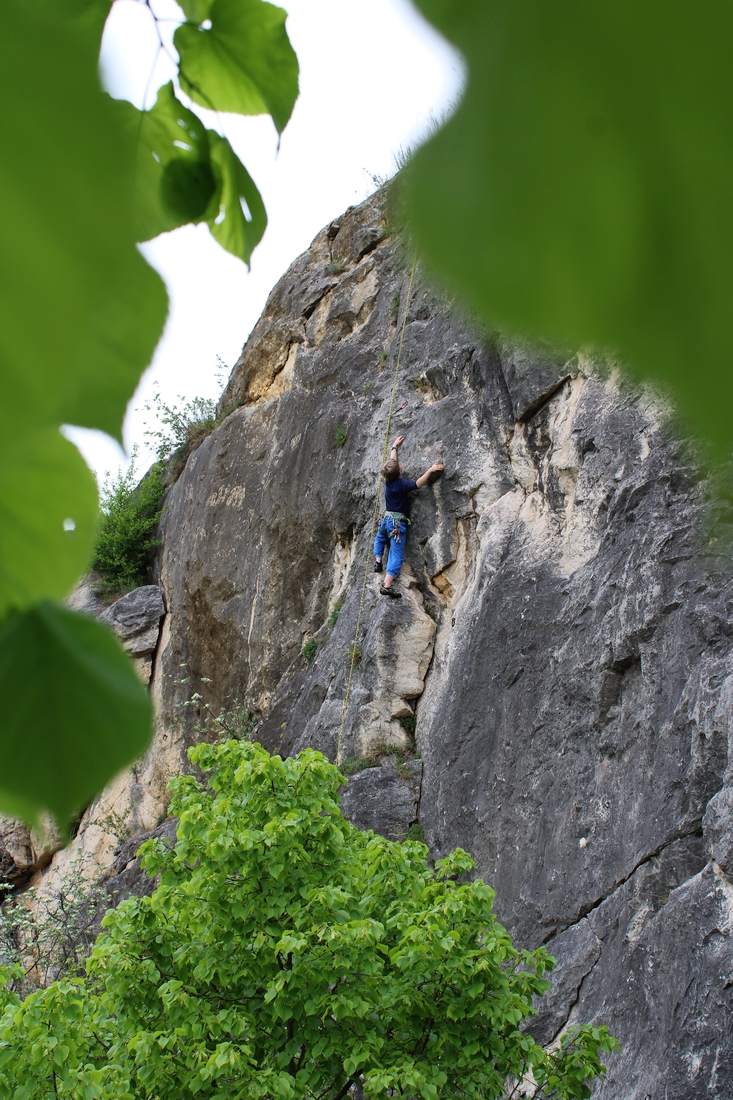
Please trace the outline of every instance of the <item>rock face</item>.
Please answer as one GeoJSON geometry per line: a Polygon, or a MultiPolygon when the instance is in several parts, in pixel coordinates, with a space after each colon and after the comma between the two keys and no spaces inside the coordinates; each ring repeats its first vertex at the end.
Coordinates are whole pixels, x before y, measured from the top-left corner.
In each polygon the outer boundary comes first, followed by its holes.
{"type": "Polygon", "coordinates": [[[418,279],[408,302],[409,274],[375,197],[324,230],[275,288],[222,396],[222,408],[237,407],[192,455],[167,499],[159,579],[167,607],[151,681],[160,716],[154,745],[125,788],[139,831],[155,829],[166,809],[166,777],[186,766],[185,748],[198,736],[194,708],[181,709],[194,692],[214,710],[248,701],[262,715],[258,736],[270,750],[290,754],[310,744],[333,757],[380,756],[388,762],[355,775],[343,806],[356,823],[399,837],[418,819],[436,858],[461,845],[496,891],[495,909],[521,947],[545,943],[558,960],[554,987],[533,1027],[547,1043],[574,1019],[608,1024],[623,1045],[594,1095],[605,1100],[700,1100],[733,1096],[733,912],[732,593],[729,573],[706,536],[704,502],[686,451],[674,442],[658,401],[583,357],[518,346],[475,331],[418,279]],[[407,476],[417,477],[434,461],[445,461],[446,471],[415,495],[400,602],[384,599],[370,570],[372,517],[402,323],[405,335],[390,434],[406,435],[400,455],[407,476]],[[412,751],[412,764],[394,767],[397,749],[412,751]],[[358,654],[344,711],[355,632],[358,654]]]}
{"type": "Polygon", "coordinates": [[[342,811],[349,820],[363,830],[373,830],[393,840],[405,840],[411,824],[417,824],[422,766],[419,760],[412,760],[401,766],[395,766],[393,762],[379,767],[370,767],[358,773],[351,778],[342,800],[342,811]]]}
{"type": "Polygon", "coordinates": [[[152,660],[159,638],[161,621],[165,614],[165,604],[162,589],[157,585],[146,585],[138,588],[118,599],[100,615],[101,620],[111,627],[121,641],[123,646],[135,660],[138,671],[145,683],[149,682],[152,669],[152,660]]]}
{"type": "Polygon", "coordinates": [[[61,839],[52,822],[48,822],[44,828],[33,829],[14,819],[0,815],[0,882],[14,886],[22,886],[38,871],[49,864],[54,854],[61,846],[61,839]]]}
{"type": "MultiPolygon", "coordinates": [[[[160,775],[158,740],[147,755],[130,769],[125,769],[85,811],[76,825],[73,842],[61,851],[61,839],[51,821],[43,829],[31,830],[22,823],[0,815],[0,881],[20,888],[32,880],[36,886],[48,876],[61,876],[73,866],[82,866],[82,873],[91,877],[101,874],[119,858],[115,851],[121,836],[131,836],[133,845],[139,845],[166,818],[166,786],[171,773],[160,775]],[[51,863],[50,871],[42,874],[51,863]]],[[[97,593],[102,577],[91,573],[77,587],[66,603],[75,610],[96,616],[113,630],[131,655],[143,682],[149,684],[165,611],[163,591],[157,584],[144,586],[118,598],[110,605],[97,593]]]]}

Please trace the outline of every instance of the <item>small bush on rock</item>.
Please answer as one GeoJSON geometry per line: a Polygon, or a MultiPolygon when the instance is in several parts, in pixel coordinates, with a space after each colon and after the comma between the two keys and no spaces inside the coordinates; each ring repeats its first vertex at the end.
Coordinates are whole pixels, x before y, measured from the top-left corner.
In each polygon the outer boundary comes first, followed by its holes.
{"type": "Polygon", "coordinates": [[[334,445],[338,448],[342,448],[347,440],[347,433],[343,426],[339,424],[336,427],[334,438],[334,445]]]}
{"type": "Polygon", "coordinates": [[[133,460],[127,472],[107,480],[100,491],[100,513],[97,536],[92,566],[103,578],[108,591],[122,592],[131,590],[146,582],[148,572],[160,541],[156,535],[162,511],[162,501],[165,490],[162,464],[155,463],[138,484],[133,453],[133,460]]]}
{"type": "Polygon", "coordinates": [[[335,602],[327,620],[327,625],[330,627],[334,627],[337,623],[340,611],[342,609],[344,602],[344,598],[338,598],[335,602]]]}
{"type": "Polygon", "coordinates": [[[156,449],[158,460],[166,463],[172,461],[174,467],[182,468],[188,456],[222,421],[217,416],[217,403],[214,399],[199,397],[186,401],[181,397],[178,404],[169,404],[164,401],[160,393],[156,391],[144,410],[155,415],[155,427],[145,429],[145,435],[156,449]]]}

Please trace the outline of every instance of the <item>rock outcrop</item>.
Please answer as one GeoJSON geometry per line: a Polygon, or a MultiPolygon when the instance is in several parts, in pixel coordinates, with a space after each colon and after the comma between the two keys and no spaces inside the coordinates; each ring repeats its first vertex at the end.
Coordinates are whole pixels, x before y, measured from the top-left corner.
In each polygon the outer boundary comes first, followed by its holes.
{"type": "Polygon", "coordinates": [[[145,683],[149,683],[151,677],[153,656],[158,643],[161,622],[165,614],[165,605],[162,589],[157,585],[144,585],[126,594],[118,599],[100,615],[101,620],[111,627],[134,660],[139,674],[145,683]]]}
{"type": "Polygon", "coordinates": [[[246,702],[262,716],[257,735],[270,750],[289,754],[311,744],[331,756],[385,760],[353,777],[343,805],[353,821],[397,838],[418,820],[436,858],[461,845],[496,891],[495,910],[522,947],[544,943],[559,960],[553,989],[533,1027],[546,1043],[576,1019],[608,1024],[624,1046],[594,1095],[605,1100],[700,1100],[733,1095],[733,810],[731,581],[727,563],[706,536],[703,493],[686,449],[675,442],[659,400],[581,355],[557,354],[478,333],[418,278],[408,302],[409,272],[375,197],[324,230],[277,285],[233,372],[220,406],[235,409],[196,450],[167,496],[159,579],[167,607],[150,684],[160,713],[154,745],[133,775],[119,782],[117,806],[134,833],[154,830],[166,812],[166,778],[187,766],[185,750],[200,734],[192,694],[214,710],[246,702]],[[391,431],[407,438],[399,456],[409,477],[442,460],[446,472],[416,495],[400,601],[385,601],[369,568],[371,524],[402,322],[406,328],[391,431]],[[358,655],[342,722],[356,622],[358,655]]]}
{"type": "Polygon", "coordinates": [[[46,822],[44,828],[34,829],[15,819],[0,815],[0,883],[15,887],[21,886],[28,882],[34,874],[48,865],[51,861],[53,856],[62,846],[60,835],[51,821],[46,822]]]}

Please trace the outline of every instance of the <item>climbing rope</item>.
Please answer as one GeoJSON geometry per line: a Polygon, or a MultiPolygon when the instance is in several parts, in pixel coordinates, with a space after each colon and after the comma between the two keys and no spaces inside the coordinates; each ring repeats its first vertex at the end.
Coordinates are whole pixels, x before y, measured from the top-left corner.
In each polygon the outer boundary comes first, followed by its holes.
{"type": "MultiPolygon", "coordinates": [[[[373,511],[370,539],[368,546],[354,639],[351,649],[351,658],[337,747],[336,765],[340,765],[343,738],[350,696],[353,673],[357,658],[357,648],[360,625],[363,610],[371,557],[370,550],[374,541],[381,491],[381,478],[378,474],[378,479],[373,511]]],[[[385,439],[382,464],[386,463],[389,452],[390,431],[406,326],[417,262],[417,257],[415,254],[409,280],[407,298],[405,305],[386,426],[385,439]]]]}

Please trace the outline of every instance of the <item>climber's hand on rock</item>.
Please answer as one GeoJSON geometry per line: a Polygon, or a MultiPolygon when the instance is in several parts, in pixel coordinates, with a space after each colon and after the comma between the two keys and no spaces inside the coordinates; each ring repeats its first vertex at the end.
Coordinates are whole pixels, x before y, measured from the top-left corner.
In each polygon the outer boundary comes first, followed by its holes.
{"type": "Polygon", "coordinates": [[[392,446],[392,449],[396,449],[402,444],[404,440],[404,436],[400,434],[395,440],[392,446]]]}
{"type": "Polygon", "coordinates": [[[434,463],[427,469],[423,475],[417,479],[416,484],[418,489],[423,487],[429,480],[433,473],[444,470],[444,465],[440,463],[434,463]]]}

